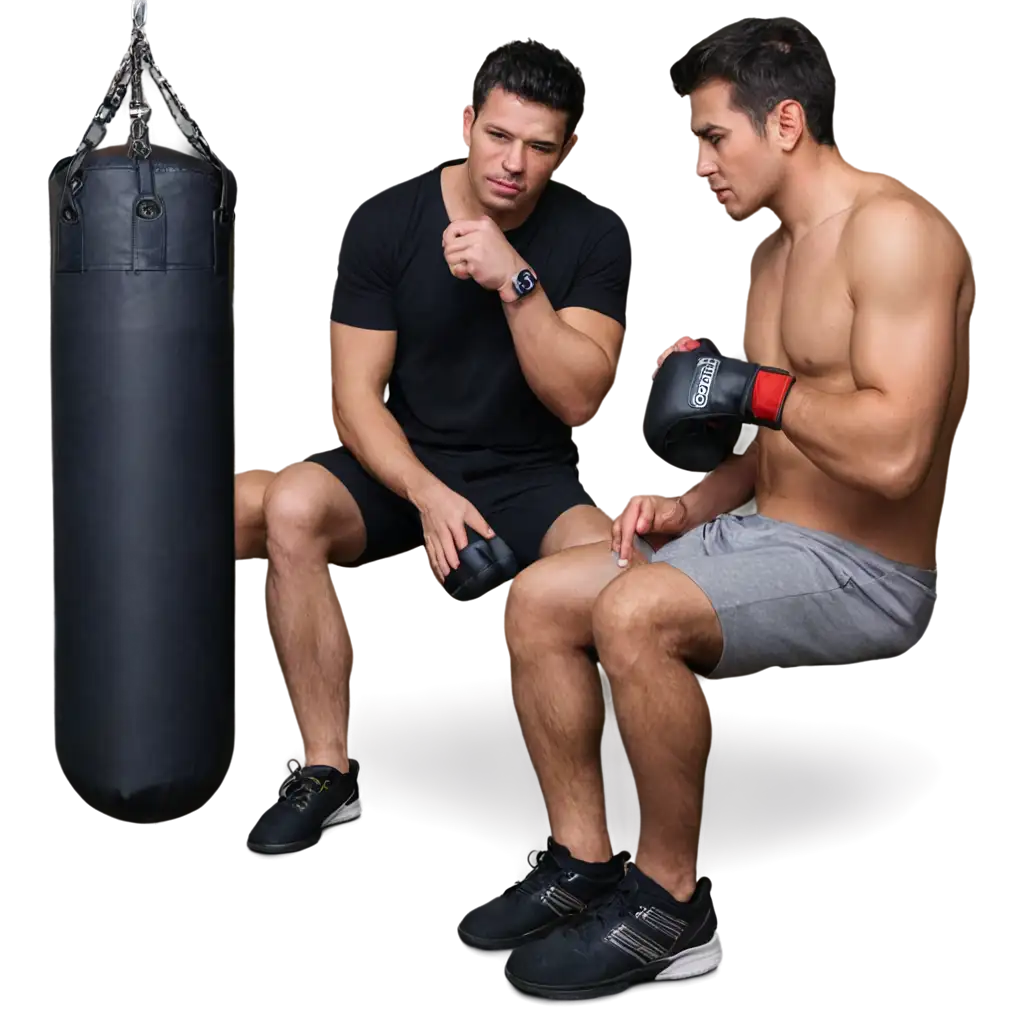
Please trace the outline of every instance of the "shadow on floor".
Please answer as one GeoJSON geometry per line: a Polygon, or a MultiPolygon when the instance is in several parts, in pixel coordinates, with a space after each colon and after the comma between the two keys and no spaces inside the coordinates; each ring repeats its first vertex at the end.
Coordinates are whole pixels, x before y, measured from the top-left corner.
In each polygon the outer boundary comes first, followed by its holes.
{"type": "MultiPolygon", "coordinates": [[[[329,846],[305,856],[344,859],[361,856],[459,859],[460,846],[513,859],[533,847],[544,833],[544,812],[504,693],[471,691],[464,684],[450,690],[436,684],[385,705],[359,724],[359,744],[367,795],[376,813],[386,818],[390,830],[385,843],[374,843],[379,817],[357,827],[332,828],[329,846]]],[[[710,769],[703,858],[712,870],[848,837],[893,818],[926,789],[930,778],[929,757],[923,750],[879,726],[761,716],[730,716],[720,720],[710,769]]],[[[196,814],[164,822],[164,828],[240,829],[252,808],[265,799],[274,768],[264,772],[232,771],[217,795],[196,814]]],[[[608,802],[617,840],[629,847],[634,834],[636,815],[631,779],[613,733],[607,743],[608,802]]]]}
{"type": "MultiPolygon", "coordinates": [[[[706,784],[701,854],[720,862],[742,862],[815,836],[852,830],[902,812],[929,790],[938,770],[920,751],[852,733],[809,737],[794,731],[774,735],[724,729],[716,733],[706,784]]],[[[398,798],[432,802],[440,814],[456,816],[491,833],[507,833],[521,843],[525,825],[543,827],[545,817],[541,795],[513,713],[497,717],[491,704],[487,709],[466,706],[444,716],[431,713],[428,726],[422,716],[402,715],[366,738],[373,746],[374,776],[398,798]]],[[[604,737],[604,772],[613,846],[635,850],[640,815],[629,765],[613,721],[609,720],[604,737]]]]}

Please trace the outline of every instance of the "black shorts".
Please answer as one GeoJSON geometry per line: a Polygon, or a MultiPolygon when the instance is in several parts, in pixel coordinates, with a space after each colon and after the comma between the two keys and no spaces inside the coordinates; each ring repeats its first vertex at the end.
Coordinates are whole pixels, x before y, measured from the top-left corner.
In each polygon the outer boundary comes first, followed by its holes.
{"type": "MultiPolygon", "coordinates": [[[[551,525],[564,511],[579,505],[591,506],[595,504],[579,482],[577,469],[578,455],[574,449],[564,453],[509,454],[487,450],[456,451],[412,444],[415,455],[436,477],[475,506],[497,535],[511,547],[521,570],[539,558],[541,542],[551,525]]],[[[368,538],[364,551],[351,565],[361,565],[402,553],[423,544],[422,522],[415,506],[380,483],[362,467],[351,452],[341,447],[309,456],[305,461],[317,463],[331,472],[346,486],[361,510],[368,538]]]]}

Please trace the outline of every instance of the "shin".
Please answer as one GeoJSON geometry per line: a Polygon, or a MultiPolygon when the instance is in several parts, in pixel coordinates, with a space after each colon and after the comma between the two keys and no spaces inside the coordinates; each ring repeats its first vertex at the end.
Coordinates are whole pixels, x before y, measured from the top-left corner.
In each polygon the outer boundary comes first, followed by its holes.
{"type": "Polygon", "coordinates": [[[281,472],[267,489],[264,504],[267,533],[268,570],[266,592],[269,626],[303,739],[307,764],[327,764],[347,772],[348,685],[353,659],[351,641],[330,575],[329,562],[333,551],[346,546],[358,553],[358,535],[363,526],[356,505],[344,487],[320,467],[300,463],[281,472]]]}
{"type": "Polygon", "coordinates": [[[603,861],[612,856],[605,816],[600,750],[605,711],[598,670],[587,650],[592,643],[591,613],[595,599],[607,583],[621,573],[606,542],[572,549],[546,558],[521,573],[512,585],[506,611],[506,635],[510,652],[514,700],[523,733],[545,800],[554,839],[583,861],[603,861]]]}
{"type": "Polygon", "coordinates": [[[641,810],[641,833],[636,859],[638,867],[679,899],[687,899],[694,889],[705,771],[711,740],[711,721],[705,697],[690,664],[715,664],[721,644],[716,615],[705,597],[689,579],[671,566],[657,565],[638,569],[608,588],[601,596],[594,613],[595,641],[610,681],[617,720],[635,778],[641,810]]]}

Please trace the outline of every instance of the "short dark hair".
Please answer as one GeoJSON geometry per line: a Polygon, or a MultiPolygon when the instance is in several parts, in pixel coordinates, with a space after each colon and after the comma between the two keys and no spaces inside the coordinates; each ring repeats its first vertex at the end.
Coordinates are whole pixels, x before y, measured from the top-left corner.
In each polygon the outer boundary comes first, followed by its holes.
{"type": "Polygon", "coordinates": [[[734,107],[747,113],[759,134],[764,134],[768,114],[783,100],[795,100],[803,106],[809,135],[820,144],[834,146],[833,121],[835,90],[835,78],[822,44],[803,24],[791,18],[746,18],[719,30],[694,46],[670,68],[671,79],[676,92],[684,97],[711,80],[724,80],[733,86],[732,102],[734,107]]]}
{"type": "Polygon", "coordinates": [[[567,123],[563,144],[570,138],[583,114],[585,87],[580,71],[557,50],[549,48],[533,40],[510,42],[495,50],[486,57],[475,78],[473,93],[474,114],[478,115],[492,89],[500,88],[529,102],[536,102],[567,114],[567,123]]]}

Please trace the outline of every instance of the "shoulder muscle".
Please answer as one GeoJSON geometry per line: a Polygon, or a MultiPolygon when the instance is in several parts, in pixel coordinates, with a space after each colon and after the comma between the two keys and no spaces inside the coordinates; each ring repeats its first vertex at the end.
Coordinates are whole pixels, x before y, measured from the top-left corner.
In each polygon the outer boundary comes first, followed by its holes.
{"type": "Polygon", "coordinates": [[[965,255],[961,242],[952,227],[933,208],[910,197],[886,197],[871,200],[851,217],[844,234],[843,253],[847,268],[850,291],[854,302],[883,303],[894,311],[912,308],[923,300],[935,299],[942,295],[953,301],[964,273],[965,255]]]}

